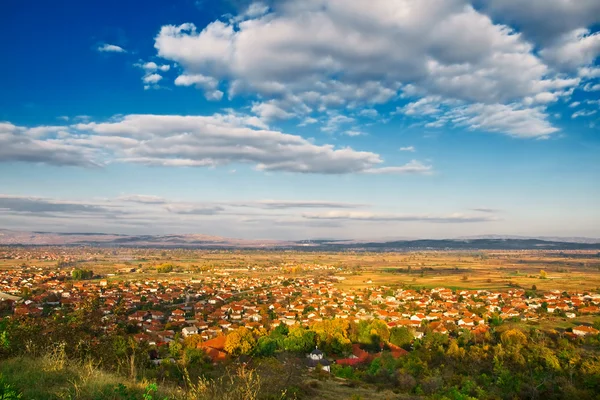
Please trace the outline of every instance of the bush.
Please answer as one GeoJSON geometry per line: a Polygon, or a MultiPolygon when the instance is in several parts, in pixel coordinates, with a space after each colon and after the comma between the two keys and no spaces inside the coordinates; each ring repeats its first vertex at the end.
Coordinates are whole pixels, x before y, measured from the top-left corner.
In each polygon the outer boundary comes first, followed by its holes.
{"type": "Polygon", "coordinates": [[[173,265],[171,264],[165,263],[158,267],[157,270],[158,273],[168,273],[173,271],[173,265]]]}
{"type": "Polygon", "coordinates": [[[22,398],[22,394],[17,391],[13,386],[5,382],[3,377],[4,376],[0,375],[0,400],[17,400],[22,398]]]}

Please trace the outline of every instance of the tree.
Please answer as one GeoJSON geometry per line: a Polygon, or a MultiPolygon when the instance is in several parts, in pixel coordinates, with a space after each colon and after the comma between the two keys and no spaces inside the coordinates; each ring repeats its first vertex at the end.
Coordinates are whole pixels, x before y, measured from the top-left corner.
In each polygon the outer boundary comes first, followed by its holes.
{"type": "Polygon", "coordinates": [[[308,352],[315,347],[315,332],[313,331],[307,330],[300,326],[296,325],[290,328],[288,336],[283,340],[283,346],[286,351],[297,352],[308,352]]]}
{"type": "Polygon", "coordinates": [[[391,343],[397,346],[404,346],[411,343],[414,338],[414,334],[409,328],[405,327],[393,327],[390,332],[390,339],[389,339],[391,343]]]}
{"type": "Polygon", "coordinates": [[[547,279],[547,272],[544,270],[540,270],[540,279],[547,279]]]}
{"type": "Polygon", "coordinates": [[[523,345],[527,342],[527,338],[524,333],[517,329],[509,329],[501,334],[501,340],[503,344],[508,345],[523,345]]]}
{"type": "Polygon", "coordinates": [[[84,280],[93,278],[94,273],[90,270],[86,270],[77,268],[72,271],[71,275],[74,280],[84,280]]]}
{"type": "Polygon", "coordinates": [[[168,263],[164,263],[157,268],[157,272],[160,273],[168,273],[173,271],[173,265],[168,263]]]}
{"type": "Polygon", "coordinates": [[[184,340],[184,344],[186,348],[196,348],[202,343],[202,339],[201,335],[195,334],[196,335],[191,335],[185,338],[184,340]]]}
{"type": "Polygon", "coordinates": [[[278,347],[277,341],[267,336],[263,336],[258,339],[256,349],[256,355],[260,356],[265,357],[273,356],[276,351],[278,347]]]}
{"type": "Polygon", "coordinates": [[[256,344],[256,341],[251,331],[245,327],[241,327],[228,334],[225,343],[225,350],[230,354],[237,356],[242,355],[246,355],[250,354],[256,344]]]}
{"type": "Polygon", "coordinates": [[[183,347],[179,340],[174,340],[169,343],[169,353],[174,359],[178,359],[180,356],[183,349],[183,347]]]}

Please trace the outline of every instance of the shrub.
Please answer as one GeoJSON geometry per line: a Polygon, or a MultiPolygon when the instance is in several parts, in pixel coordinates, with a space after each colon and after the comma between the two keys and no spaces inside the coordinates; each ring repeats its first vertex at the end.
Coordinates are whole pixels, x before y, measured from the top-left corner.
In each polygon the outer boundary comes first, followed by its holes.
{"type": "Polygon", "coordinates": [[[5,382],[1,374],[0,376],[0,400],[17,400],[22,398],[22,394],[17,391],[13,386],[5,382]]]}

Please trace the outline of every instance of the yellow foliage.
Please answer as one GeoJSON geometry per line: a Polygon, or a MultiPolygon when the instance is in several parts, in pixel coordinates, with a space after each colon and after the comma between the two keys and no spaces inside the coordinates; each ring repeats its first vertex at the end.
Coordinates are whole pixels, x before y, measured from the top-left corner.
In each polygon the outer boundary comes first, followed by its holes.
{"type": "Polygon", "coordinates": [[[517,329],[509,329],[501,334],[501,340],[504,345],[523,345],[527,343],[527,338],[524,333],[517,329]]]}
{"type": "Polygon", "coordinates": [[[200,335],[190,335],[184,339],[184,344],[186,348],[196,348],[202,343],[202,339],[200,335]]]}
{"type": "Polygon", "coordinates": [[[464,348],[460,348],[458,345],[457,341],[453,339],[450,343],[449,347],[447,351],[447,355],[456,358],[460,358],[464,357],[466,352],[464,348]]]}
{"type": "Polygon", "coordinates": [[[225,349],[229,354],[236,355],[249,354],[253,348],[256,343],[256,341],[251,331],[244,327],[240,327],[227,335],[225,345],[225,349]]]}

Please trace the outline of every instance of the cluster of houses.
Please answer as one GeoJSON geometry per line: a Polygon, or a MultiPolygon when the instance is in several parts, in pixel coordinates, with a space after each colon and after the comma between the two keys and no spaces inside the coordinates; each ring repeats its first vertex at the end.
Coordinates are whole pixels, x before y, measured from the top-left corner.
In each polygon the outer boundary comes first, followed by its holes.
{"type": "MultiPolygon", "coordinates": [[[[429,331],[445,334],[457,329],[468,329],[478,334],[489,330],[488,321],[492,316],[529,321],[547,318],[551,315],[572,318],[588,314],[600,314],[600,294],[589,292],[566,292],[552,291],[534,295],[518,288],[502,292],[486,290],[451,290],[443,287],[429,290],[393,289],[386,287],[370,287],[353,290],[340,288],[336,276],[293,278],[282,276],[259,277],[255,276],[215,275],[184,279],[167,277],[163,279],[110,280],[104,279],[72,281],[69,271],[49,268],[18,268],[0,272],[0,302],[15,315],[44,316],[56,309],[69,307],[76,309],[90,296],[99,297],[104,327],[109,332],[124,320],[139,327],[136,339],[158,344],[174,340],[179,332],[184,337],[199,335],[206,342],[216,339],[241,326],[251,329],[270,328],[283,323],[287,325],[301,324],[305,325],[331,318],[343,318],[356,321],[376,318],[385,321],[389,327],[403,326],[412,328],[416,338],[429,331]]],[[[574,327],[572,333],[579,336],[599,334],[596,329],[583,325],[574,327]]]]}

